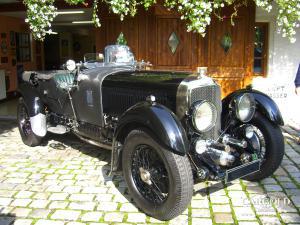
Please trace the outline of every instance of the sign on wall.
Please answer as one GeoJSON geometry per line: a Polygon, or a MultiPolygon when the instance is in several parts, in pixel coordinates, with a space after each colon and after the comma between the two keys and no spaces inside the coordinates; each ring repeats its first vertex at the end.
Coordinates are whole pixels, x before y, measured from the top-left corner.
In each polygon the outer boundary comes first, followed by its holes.
{"type": "Polygon", "coordinates": [[[273,78],[268,78],[258,77],[253,79],[252,85],[254,89],[261,91],[269,96],[275,101],[279,108],[283,116],[285,123],[289,123],[291,121],[295,122],[300,124],[300,114],[299,97],[295,93],[294,81],[286,80],[285,81],[273,78]]]}

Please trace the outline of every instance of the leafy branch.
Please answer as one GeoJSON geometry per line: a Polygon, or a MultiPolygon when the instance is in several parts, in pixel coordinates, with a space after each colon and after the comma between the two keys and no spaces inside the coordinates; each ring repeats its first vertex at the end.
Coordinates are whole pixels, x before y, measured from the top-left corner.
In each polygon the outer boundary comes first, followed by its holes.
{"type": "MultiPolygon", "coordinates": [[[[288,37],[291,42],[295,42],[296,28],[300,26],[300,4],[299,0],[164,0],[164,6],[169,10],[175,10],[181,14],[181,19],[186,21],[187,29],[188,32],[196,32],[205,37],[207,25],[210,25],[212,15],[216,15],[221,20],[224,18],[221,14],[221,9],[226,6],[233,6],[234,11],[231,15],[231,22],[234,26],[233,18],[238,15],[238,8],[246,4],[250,1],[254,1],[256,5],[262,8],[268,12],[272,11],[273,5],[277,5],[277,20],[278,30],[282,35],[284,37],[288,37]]],[[[54,4],[56,0],[23,0],[23,1],[27,8],[27,15],[26,22],[28,22],[32,33],[35,39],[44,40],[46,34],[51,33],[51,24],[56,16],[57,14],[57,9],[54,4]]],[[[135,16],[137,12],[138,6],[142,6],[147,10],[156,3],[156,0],[94,0],[93,5],[93,13],[92,18],[96,28],[101,26],[98,10],[100,2],[107,4],[111,12],[119,15],[122,21],[127,16],[135,16]]],[[[74,5],[82,4],[87,6],[86,0],[64,0],[67,4],[74,5]]]]}

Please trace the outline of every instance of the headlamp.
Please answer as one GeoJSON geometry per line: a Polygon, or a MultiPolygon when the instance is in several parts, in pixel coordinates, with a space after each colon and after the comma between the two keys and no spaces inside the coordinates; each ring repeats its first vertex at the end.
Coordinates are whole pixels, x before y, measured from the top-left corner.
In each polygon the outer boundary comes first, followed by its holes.
{"type": "Polygon", "coordinates": [[[206,101],[202,101],[195,104],[194,105],[192,111],[192,122],[195,129],[200,132],[204,132],[208,131],[215,126],[217,119],[217,110],[215,106],[210,102],[206,101]]]}
{"type": "Polygon", "coordinates": [[[255,103],[254,99],[252,95],[248,93],[246,93],[240,96],[235,99],[235,105],[236,117],[241,121],[245,123],[245,122],[249,122],[253,117],[255,112],[255,103]]]}

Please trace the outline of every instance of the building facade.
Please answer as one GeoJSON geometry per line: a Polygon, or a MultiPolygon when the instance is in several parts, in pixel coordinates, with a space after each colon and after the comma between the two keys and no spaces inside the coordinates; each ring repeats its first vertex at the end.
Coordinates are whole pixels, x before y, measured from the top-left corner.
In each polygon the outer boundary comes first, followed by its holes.
{"type": "MultiPolygon", "coordinates": [[[[25,13],[25,6],[20,3],[12,3],[0,4],[0,31],[1,37],[0,70],[5,71],[7,92],[14,92],[18,85],[18,77],[23,70],[57,69],[69,58],[83,60],[84,53],[91,52],[103,52],[106,45],[115,44],[119,35],[123,33],[127,43],[133,51],[137,60],[149,61],[153,65],[153,69],[164,70],[176,70],[196,72],[198,67],[208,67],[208,75],[216,79],[222,87],[222,93],[223,97],[235,90],[251,84],[256,88],[270,95],[279,105],[285,117],[290,117],[291,113],[286,109],[295,108],[295,98],[293,81],[300,61],[300,31],[298,30],[296,43],[291,44],[287,38],[283,38],[277,32],[275,9],[269,14],[258,8],[253,4],[238,9],[238,17],[230,18],[234,8],[225,8],[221,13],[224,17],[223,22],[213,17],[205,37],[192,32],[187,32],[185,23],[180,19],[180,15],[175,12],[166,10],[160,3],[146,11],[139,9],[137,14],[134,18],[128,17],[121,22],[119,17],[109,12],[105,6],[101,6],[99,14],[102,26],[96,29],[92,25],[80,26],[74,26],[72,21],[84,18],[91,18],[91,14],[80,18],[75,15],[70,16],[61,16],[54,21],[53,28],[59,34],[49,36],[44,43],[34,41],[29,32],[28,26],[24,23],[25,13]]],[[[68,10],[75,7],[60,5],[59,10],[68,10]]],[[[92,9],[84,9],[84,13],[91,13],[92,9]]],[[[296,113],[292,117],[297,118],[296,113]]]]}
{"type": "Polygon", "coordinates": [[[256,21],[258,24],[267,26],[266,44],[267,46],[265,51],[266,61],[264,62],[265,72],[262,76],[254,76],[252,83],[254,87],[266,93],[274,99],[278,105],[284,117],[286,123],[293,123],[300,124],[300,97],[295,94],[294,80],[300,63],[300,29],[296,29],[296,42],[292,43],[286,38],[283,37],[278,31],[278,27],[276,23],[276,17],[275,10],[268,14],[258,7],[256,10],[256,21]]]}
{"type": "Polygon", "coordinates": [[[100,13],[102,25],[100,29],[96,29],[96,50],[102,52],[105,46],[109,44],[114,44],[122,31],[123,34],[138,60],[148,61],[152,64],[154,69],[165,70],[167,69],[189,71],[197,71],[197,67],[208,67],[208,74],[213,77],[221,84],[223,97],[234,90],[242,88],[251,82],[253,71],[253,49],[255,14],[255,8],[253,4],[247,7],[239,8],[239,15],[233,19],[234,25],[233,27],[230,19],[233,9],[229,8],[225,9],[222,13],[225,17],[223,21],[213,18],[212,23],[208,28],[205,38],[198,34],[186,31],[186,24],[180,19],[180,15],[167,10],[161,5],[157,4],[148,11],[139,10],[135,18],[127,18],[121,23],[119,18],[110,14],[104,10],[100,13]]]}
{"type": "Polygon", "coordinates": [[[8,93],[16,91],[18,84],[18,80],[24,70],[43,69],[43,57],[44,55],[43,50],[42,43],[33,40],[30,34],[27,24],[25,24],[24,19],[13,17],[0,15],[0,42],[1,46],[0,53],[0,68],[5,76],[5,87],[8,93]]]}

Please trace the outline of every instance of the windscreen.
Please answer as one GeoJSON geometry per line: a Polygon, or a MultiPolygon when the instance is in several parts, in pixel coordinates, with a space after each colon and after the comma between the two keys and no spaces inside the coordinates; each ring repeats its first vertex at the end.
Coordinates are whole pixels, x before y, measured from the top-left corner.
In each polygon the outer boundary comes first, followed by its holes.
{"type": "Polygon", "coordinates": [[[104,61],[104,57],[102,53],[88,53],[84,55],[84,62],[91,63],[97,62],[102,63],[104,61]]]}

